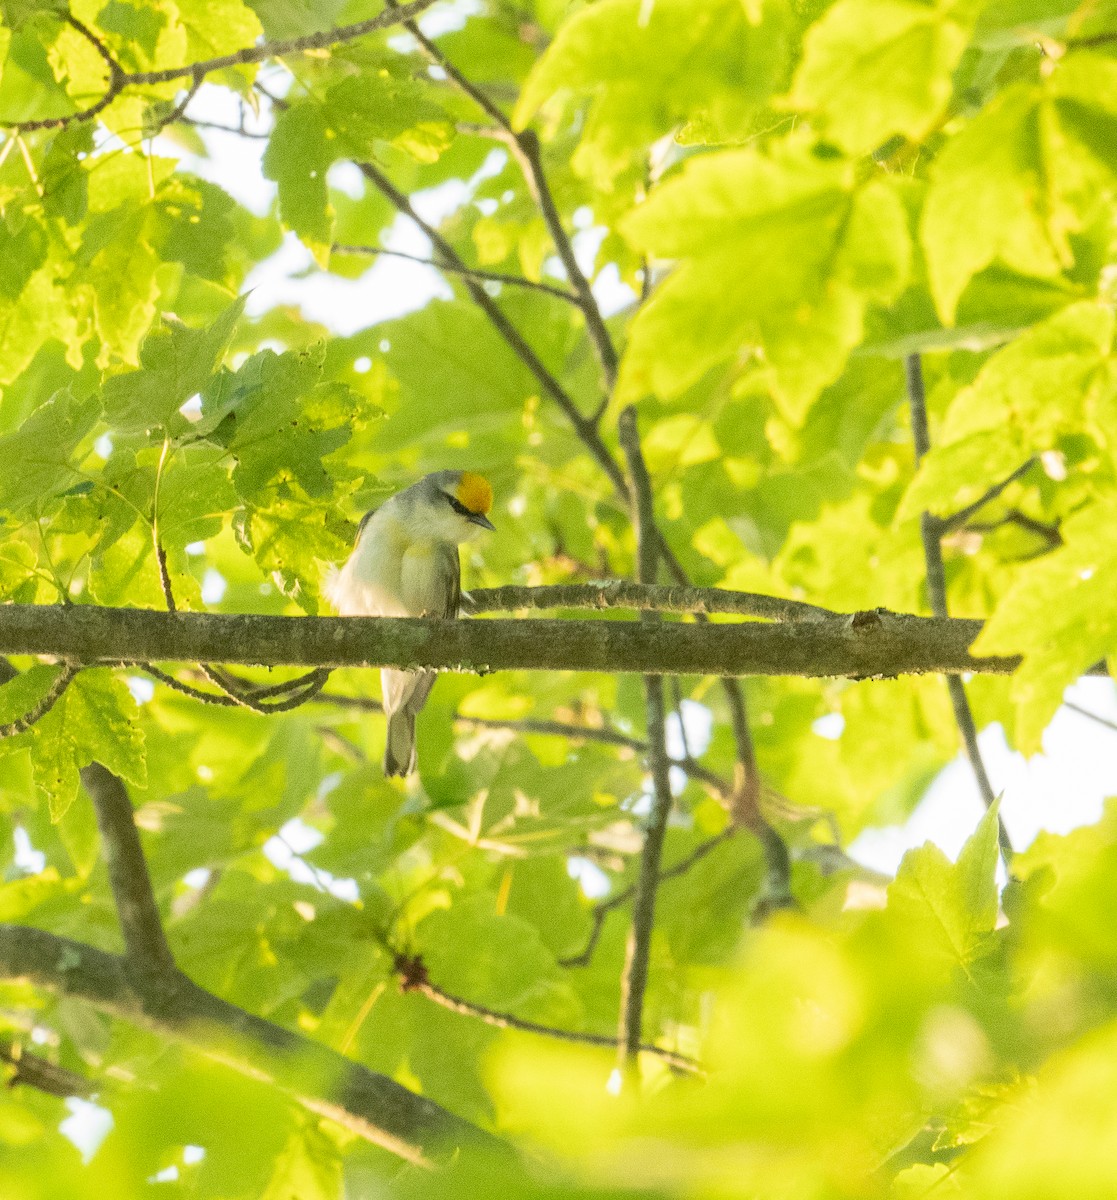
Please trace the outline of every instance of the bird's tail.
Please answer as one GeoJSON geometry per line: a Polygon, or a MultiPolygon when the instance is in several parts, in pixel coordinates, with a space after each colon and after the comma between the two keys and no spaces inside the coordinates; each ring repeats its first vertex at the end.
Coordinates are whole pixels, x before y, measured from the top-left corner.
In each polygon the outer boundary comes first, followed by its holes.
{"type": "Polygon", "coordinates": [[[410,775],[415,771],[417,763],[415,729],[415,714],[409,707],[405,707],[389,714],[387,720],[387,732],[383,764],[384,774],[389,777],[410,775]]]}

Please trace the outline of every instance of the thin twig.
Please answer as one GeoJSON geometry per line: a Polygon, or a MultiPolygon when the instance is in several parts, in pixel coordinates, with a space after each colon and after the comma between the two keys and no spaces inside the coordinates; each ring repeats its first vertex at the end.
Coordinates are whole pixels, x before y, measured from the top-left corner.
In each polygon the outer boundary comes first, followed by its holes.
{"type": "Polygon", "coordinates": [[[268,140],[271,136],[270,132],[249,130],[243,127],[228,126],[218,122],[214,122],[197,118],[183,116],[178,117],[178,123],[200,129],[231,134],[257,140],[268,140]]]}
{"type": "Polygon", "coordinates": [[[588,281],[577,261],[572,242],[565,231],[543,168],[540,143],[534,131],[527,129],[517,135],[516,140],[526,166],[527,178],[554,244],[572,285],[580,299],[591,343],[594,347],[602,371],[604,397],[611,396],[615,386],[618,368],[618,357],[601,312],[588,281]]]}
{"type": "Polygon", "coordinates": [[[354,696],[322,692],[316,699],[320,703],[367,712],[380,713],[384,711],[382,703],[370,697],[364,696],[354,696]]]}
{"type": "MultiPolygon", "coordinates": [[[[997,799],[985,768],[978,743],[976,723],[966,695],[964,683],[958,675],[948,674],[946,680],[955,717],[985,807],[990,809],[997,799]]],[[[933,515],[924,512],[921,516],[921,533],[924,551],[927,587],[932,613],[940,619],[949,617],[940,524],[933,515]]],[[[931,448],[921,357],[917,352],[905,358],[906,379],[915,454],[917,467],[931,448]]],[[[998,814],[998,839],[1006,867],[1011,863],[1013,849],[1002,817],[998,814]]]]}
{"type": "Polygon", "coordinates": [[[204,73],[196,73],[193,77],[190,85],[179,104],[176,105],[166,117],[159,120],[156,132],[183,119],[187,108],[195,97],[205,79],[204,73]]]}
{"type": "Polygon", "coordinates": [[[0,726],[0,739],[15,736],[25,732],[45,716],[57,703],[83,667],[69,661],[63,663],[62,668],[43,697],[26,713],[9,723],[0,726]]]}
{"type": "MultiPolygon", "coordinates": [[[[454,716],[454,722],[477,728],[504,730],[530,735],[563,737],[575,741],[600,743],[630,749],[641,754],[647,754],[648,745],[646,741],[610,728],[601,728],[563,722],[525,718],[506,719],[470,717],[459,713],[454,716]]],[[[680,769],[687,775],[705,785],[717,799],[728,805],[734,789],[730,782],[702,764],[688,752],[677,758],[669,758],[669,765],[680,769]]],[[[378,702],[361,702],[353,706],[367,707],[372,711],[383,711],[378,702]]],[[[329,696],[322,699],[338,700],[344,705],[357,698],[329,696]]]]}
{"type": "MultiPolygon", "coordinates": [[[[494,1027],[536,1034],[570,1042],[605,1047],[616,1047],[615,1036],[569,1030],[542,1024],[464,1000],[425,980],[413,980],[409,977],[401,977],[401,986],[407,991],[417,992],[444,1008],[462,1015],[476,1018],[494,1027]]],[[[695,1075],[705,1075],[704,1068],[693,1058],[651,1043],[641,1043],[636,1048],[636,1052],[657,1057],[676,1070],[695,1075]]]]}
{"type": "Polygon", "coordinates": [[[748,721],[746,703],[743,690],[738,680],[723,680],[722,684],[728,707],[737,751],[733,794],[730,805],[730,814],[735,824],[741,827],[758,830],[765,824],[759,805],[761,786],[754,745],[748,721]]]}
{"type": "Polygon", "coordinates": [[[243,692],[229,682],[232,678],[210,664],[200,663],[199,668],[208,679],[221,689],[234,704],[260,714],[266,715],[290,711],[308,702],[321,692],[330,674],[327,668],[315,669],[298,680],[290,681],[291,685],[283,684],[262,691],[267,692],[279,689],[290,694],[284,699],[271,702],[260,700],[256,692],[243,692]]]}
{"type": "MultiPolygon", "coordinates": [[[[258,688],[244,688],[239,680],[211,664],[203,662],[198,665],[203,675],[218,687],[233,704],[261,714],[270,714],[288,711],[305,704],[322,690],[330,676],[330,670],[318,667],[299,678],[274,685],[258,688]],[[269,703],[265,698],[278,695],[285,698],[269,703]]],[[[174,614],[177,610],[167,563],[167,557],[158,535],[158,526],[153,518],[153,536],[156,556],[159,566],[160,582],[168,612],[174,614]]],[[[180,686],[175,682],[176,689],[206,702],[214,702],[209,694],[180,686]]]]}
{"type": "Polygon", "coordinates": [[[732,614],[778,621],[819,621],[848,619],[849,615],[799,601],[760,594],[716,588],[702,588],[684,584],[669,585],[647,584],[621,579],[612,579],[590,584],[564,584],[529,587],[510,586],[488,589],[476,589],[462,595],[463,610],[472,614],[557,608],[596,609],[626,608],[646,612],[676,613],[685,615],[732,614]]]}
{"type": "MultiPolygon", "coordinates": [[[[457,712],[454,718],[455,722],[478,728],[508,730],[530,735],[555,736],[579,741],[594,742],[631,749],[639,753],[647,752],[647,741],[607,727],[596,727],[556,721],[525,718],[513,718],[505,719],[472,717],[457,712]]],[[[678,762],[690,761],[689,758],[678,762]]]]}
{"type": "Polygon", "coordinates": [[[1001,495],[1013,483],[1023,476],[1036,461],[1034,454],[1018,467],[1005,479],[989,488],[984,494],[971,504],[946,517],[932,517],[937,523],[940,536],[967,525],[970,521],[981,509],[1001,495]]]}
{"type": "Polygon", "coordinates": [[[324,687],[331,673],[329,669],[321,668],[310,672],[300,681],[302,685],[300,690],[284,699],[273,702],[255,702],[250,705],[254,711],[269,714],[286,712],[302,706],[318,695],[324,687]]]}
{"type": "Polygon", "coordinates": [[[102,41],[78,18],[68,11],[63,18],[64,22],[69,25],[91,44],[105,63],[113,80],[124,77],[125,73],[123,69],[102,41]]]}
{"type": "MultiPolygon", "coordinates": [[[[166,553],[156,533],[154,539],[155,551],[158,567],[161,586],[168,612],[174,614],[177,610],[177,605],[173,594],[173,590],[169,573],[166,553]]],[[[153,534],[155,529],[153,524],[153,534]]]]}
{"type": "Polygon", "coordinates": [[[116,665],[123,667],[132,667],[141,670],[173,690],[201,702],[226,707],[237,707],[237,701],[226,693],[212,693],[203,691],[181,681],[151,663],[135,660],[125,660],[116,665]]]}
{"type": "Polygon", "coordinates": [[[444,272],[474,279],[483,282],[491,282],[542,292],[578,305],[578,298],[568,290],[562,287],[516,275],[441,262],[400,251],[375,246],[342,244],[331,246],[331,253],[396,258],[431,267],[444,272]]]}
{"type": "MultiPolygon", "coordinates": [[[[405,28],[414,38],[428,60],[440,68],[449,80],[480,107],[501,130],[511,133],[511,126],[508,118],[504,113],[484,92],[465,77],[431,40],[426,37],[415,21],[409,19],[403,23],[405,28]]],[[[398,0],[387,0],[388,6],[399,10],[398,0]]]]}
{"type": "MultiPolygon", "coordinates": [[[[636,885],[632,884],[607,899],[596,904],[591,911],[592,927],[585,946],[579,953],[559,960],[559,966],[572,969],[588,966],[591,962],[602,932],[605,920],[611,912],[627,903],[635,895],[636,885]]],[[[671,867],[659,872],[657,883],[661,884],[665,881],[681,876],[720,845],[734,836],[737,831],[734,826],[730,825],[719,834],[701,843],[671,867]]]]}
{"type": "Polygon", "coordinates": [[[760,842],[766,865],[765,887],[753,913],[754,920],[760,920],[776,910],[796,907],[791,890],[791,858],[784,840],[763,814],[760,801],[763,786],[747,716],[744,693],[740,680],[724,677],[721,682],[729,707],[737,751],[733,788],[729,800],[730,813],[734,823],[749,830],[760,842]]]}
{"type": "Polygon", "coordinates": [[[1004,513],[998,520],[986,522],[967,522],[965,529],[977,532],[990,532],[1006,525],[1013,524],[1043,540],[1049,549],[1055,549],[1063,545],[1063,538],[1058,525],[1044,522],[1032,517],[1020,510],[1013,508],[1004,513]]]}
{"type": "MultiPolygon", "coordinates": [[[[551,720],[526,718],[482,718],[456,713],[453,719],[456,723],[479,729],[505,730],[528,735],[560,737],[582,742],[593,742],[621,747],[643,754],[649,749],[646,741],[611,728],[589,726],[551,720]]],[[[720,800],[727,801],[732,793],[732,784],[688,754],[670,760],[670,764],[702,783],[720,800]]],[[[381,714],[384,708],[378,700],[367,697],[322,692],[316,698],[317,702],[381,714]]],[[[208,700],[214,700],[213,694],[201,693],[208,700]]]]}
{"type": "Polygon", "coordinates": [[[368,761],[368,757],[362,748],[329,725],[319,725],[314,728],[325,745],[339,755],[353,762],[364,763],[368,761]]]}
{"type": "Polygon", "coordinates": [[[255,711],[266,713],[285,711],[298,706],[319,694],[332,673],[326,668],[317,668],[301,676],[272,685],[254,685],[224,669],[208,665],[207,676],[238,702],[255,711]],[[276,697],[281,698],[275,703],[266,703],[276,697]]]}
{"type": "MultiPolygon", "coordinates": [[[[642,1040],[643,1007],[648,978],[651,943],[663,845],[672,804],[666,737],[663,682],[660,676],[644,676],[649,767],[653,786],[651,809],[647,823],[633,901],[633,911],[622,978],[618,1049],[622,1073],[631,1086],[639,1083],[638,1051],[642,1040]]],[[[657,571],[660,539],[656,529],[651,485],[641,449],[635,408],[629,407],[620,415],[619,432],[632,484],[638,559],[639,582],[654,585],[657,571]]],[[[660,619],[657,613],[641,613],[641,621],[653,624],[660,619]]]]}
{"type": "Polygon", "coordinates": [[[5,1083],[8,1088],[24,1085],[58,1098],[87,1097],[97,1092],[97,1085],[85,1077],[27,1050],[19,1042],[0,1042],[0,1061],[7,1064],[12,1070],[5,1083]]]}
{"type": "Polygon", "coordinates": [[[1102,726],[1117,732],[1117,722],[1112,720],[1070,701],[1064,700],[1063,705],[1070,710],[1079,714],[1102,726]]]}
{"type": "Polygon", "coordinates": [[[148,86],[186,78],[198,79],[215,72],[239,65],[249,65],[308,51],[322,50],[410,20],[429,8],[436,0],[412,0],[411,3],[388,8],[367,20],[296,38],[264,41],[231,53],[177,67],[143,72],[125,72],[100,38],[80,21],[69,15],[64,19],[96,48],[108,68],[109,76],[104,93],[97,101],[85,108],[63,116],[25,121],[0,120],[0,125],[22,132],[63,127],[93,118],[110,105],[125,89],[135,86],[148,86]]]}
{"type": "Polygon", "coordinates": [[[687,760],[692,759],[683,711],[683,701],[680,683],[677,676],[671,676],[669,680],[672,706],[678,726],[679,739],[682,747],[682,757],[687,760]]]}
{"type": "Polygon", "coordinates": [[[335,897],[330,887],[332,881],[329,875],[305,858],[286,838],[281,830],[273,835],[290,854],[292,860],[298,862],[311,874],[315,890],[327,896],[335,897]]]}

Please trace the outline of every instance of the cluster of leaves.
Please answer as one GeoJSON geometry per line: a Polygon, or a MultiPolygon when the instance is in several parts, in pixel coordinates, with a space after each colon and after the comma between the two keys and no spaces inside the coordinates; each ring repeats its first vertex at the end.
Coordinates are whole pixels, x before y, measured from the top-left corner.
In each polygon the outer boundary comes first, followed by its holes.
{"type": "MultiPolygon", "coordinates": [[[[616,412],[636,403],[664,535],[694,582],[787,594],[837,608],[926,609],[919,514],[955,515],[1031,464],[945,542],[951,612],[991,618],[977,650],[1025,655],[1016,677],[971,686],[980,725],[1000,721],[1011,744],[1033,752],[1069,681],[1115,648],[1113,263],[1117,260],[1117,25],[1111,5],[1065,0],[486,0],[432,10],[438,51],[502,114],[504,128],[399,28],[269,66],[222,69],[182,112],[183,80],[127,87],[91,121],[7,136],[0,150],[0,600],[165,606],[159,558],[180,607],[316,614],[324,567],[345,557],[359,515],[389,490],[442,466],[481,470],[494,481],[499,536],[468,549],[467,585],[567,582],[632,572],[635,546],[628,511],[531,366],[479,306],[460,273],[417,309],[341,337],[257,290],[249,318],[238,298],[254,268],[295,237],[339,293],[382,268],[334,246],[394,247],[403,219],[375,173],[418,201],[465,267],[562,288],[570,285],[516,131],[537,129],[551,198],[623,350],[617,386],[605,397],[590,329],[576,303],[541,288],[480,284],[565,391],[613,450],[616,412]],[[210,98],[267,136],[237,149],[275,186],[270,209],[253,213],[209,177],[243,167],[188,119],[210,98]],[[923,355],[934,445],[917,471],[905,419],[903,357],[923,355]]],[[[671,1194],[1080,1196],[1114,1188],[1113,815],[1066,838],[1044,837],[1016,861],[999,909],[994,821],[986,819],[955,866],[930,846],[911,854],[889,888],[822,844],[906,817],[958,744],[941,680],[748,682],[757,755],[793,856],[799,914],[744,933],[765,876],[759,847],[740,832],[660,887],[644,1032],[705,1060],[709,1082],[654,1075],[644,1100],[607,1094],[608,1055],[492,1028],[397,987],[395,952],[419,953],[434,983],[477,1004],[564,1029],[615,1029],[627,910],[612,911],[588,967],[564,968],[591,935],[591,909],[570,864],[620,890],[635,877],[647,781],[633,748],[523,731],[528,716],[643,733],[640,681],[581,675],[441,679],[421,719],[418,787],[380,778],[381,724],[359,709],[319,704],[279,717],[204,706],[122,669],[83,671],[43,720],[0,744],[1,916],[111,949],[119,943],[96,827],[77,770],[96,758],[129,782],[173,952],[186,973],[227,999],[312,1036],[571,1167],[587,1195],[671,1194]],[[837,714],[841,737],[818,736],[818,718],[837,714]]],[[[98,1080],[115,1126],[87,1164],[59,1130],[61,1102],[20,1089],[0,1103],[0,1193],[24,1198],[77,1194],[320,1197],[377,1195],[393,1168],[387,1156],[194,1054],[18,982],[0,983],[0,1027],[98,1080]]],[[[366,0],[174,0],[50,3],[3,2],[0,122],[28,122],[79,111],[107,89],[106,51],[125,71],[163,70],[370,15],[366,0]]],[[[692,744],[710,770],[731,778],[736,752],[721,694],[706,680],[679,680],[692,744]]],[[[665,863],[680,861],[727,822],[701,781],[679,775],[665,863]]],[[[15,720],[50,690],[59,667],[17,660],[21,676],[0,688],[0,724],[15,720]]],[[[330,693],[363,695],[371,680],[338,672],[330,693]]],[[[504,1194],[550,1195],[549,1185],[508,1180],[504,1194]]],[[[440,1178],[405,1182],[416,1195],[446,1194],[440,1178]]]]}

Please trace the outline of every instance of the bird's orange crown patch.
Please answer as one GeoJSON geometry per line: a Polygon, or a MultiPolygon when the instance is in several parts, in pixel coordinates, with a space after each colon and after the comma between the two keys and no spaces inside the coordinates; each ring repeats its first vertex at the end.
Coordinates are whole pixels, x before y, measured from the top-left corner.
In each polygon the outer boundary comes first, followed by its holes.
{"type": "Polygon", "coordinates": [[[457,500],[473,514],[488,514],[492,508],[493,498],[492,488],[485,478],[475,473],[466,471],[462,473],[457,489],[457,500]]]}

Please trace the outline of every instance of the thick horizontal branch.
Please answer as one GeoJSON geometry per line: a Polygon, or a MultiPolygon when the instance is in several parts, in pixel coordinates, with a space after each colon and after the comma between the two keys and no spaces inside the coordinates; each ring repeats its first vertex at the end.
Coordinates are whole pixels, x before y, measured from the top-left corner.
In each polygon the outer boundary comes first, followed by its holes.
{"type": "Polygon", "coordinates": [[[0,606],[0,654],[54,655],[85,663],[134,661],[225,662],[259,666],[388,667],[467,671],[530,670],[735,676],[749,675],[864,678],[926,673],[1011,673],[1019,663],[1017,658],[975,658],[968,650],[983,626],[980,621],[930,618],[874,611],[826,621],[767,624],[660,624],[597,620],[467,620],[349,617],[311,618],[238,614],[174,613],[89,606],[13,605],[0,606]]]}
{"type": "Polygon", "coordinates": [[[104,1012],[188,1044],[203,1054],[254,1078],[272,1081],[308,1108],[411,1161],[425,1163],[443,1160],[470,1146],[508,1151],[504,1144],[431,1101],[305,1037],[253,1015],[209,993],[178,973],[173,986],[161,988],[157,1002],[132,987],[125,959],[41,930],[15,925],[0,925],[0,979],[27,981],[50,992],[82,999],[104,1012]]]}

